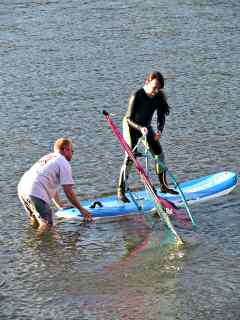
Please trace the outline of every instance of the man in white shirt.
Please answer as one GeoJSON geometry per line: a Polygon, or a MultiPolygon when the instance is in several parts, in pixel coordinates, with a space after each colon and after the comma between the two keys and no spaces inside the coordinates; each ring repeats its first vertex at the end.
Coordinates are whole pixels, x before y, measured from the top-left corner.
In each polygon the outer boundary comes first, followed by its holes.
{"type": "Polygon", "coordinates": [[[29,169],[22,177],[18,185],[18,192],[19,198],[30,218],[33,225],[42,231],[49,229],[53,225],[52,216],[52,211],[50,205],[52,201],[55,204],[57,208],[61,208],[68,207],[60,200],[58,190],[62,186],[65,193],[72,205],[78,209],[84,217],[85,221],[92,221],[91,213],[81,206],[79,201],[73,188],[74,182],[72,176],[72,171],[70,163],[73,155],[73,146],[71,140],[63,138],[59,138],[54,145],[54,152],[44,156],[29,169]]]}

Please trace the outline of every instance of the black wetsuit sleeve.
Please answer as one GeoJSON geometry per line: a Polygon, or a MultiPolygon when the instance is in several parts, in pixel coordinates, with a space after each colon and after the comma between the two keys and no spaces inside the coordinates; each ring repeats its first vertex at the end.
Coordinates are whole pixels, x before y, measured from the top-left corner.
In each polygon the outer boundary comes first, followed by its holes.
{"type": "Polygon", "coordinates": [[[134,95],[130,97],[128,105],[128,110],[126,115],[126,119],[129,125],[130,126],[140,131],[143,127],[133,121],[132,118],[133,118],[136,111],[136,96],[134,95]]]}
{"type": "Polygon", "coordinates": [[[157,111],[157,130],[161,132],[163,131],[165,123],[165,114],[162,113],[160,108],[158,108],[157,111]]]}
{"type": "Polygon", "coordinates": [[[170,112],[165,110],[169,110],[169,106],[167,102],[166,98],[164,94],[162,94],[161,101],[159,108],[157,110],[157,130],[161,132],[163,131],[165,123],[166,114],[167,114],[170,112]]]}

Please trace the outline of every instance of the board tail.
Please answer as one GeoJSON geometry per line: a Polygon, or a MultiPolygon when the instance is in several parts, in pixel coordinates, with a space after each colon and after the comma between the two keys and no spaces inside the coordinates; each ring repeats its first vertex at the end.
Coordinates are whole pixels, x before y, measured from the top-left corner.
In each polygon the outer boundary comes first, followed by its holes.
{"type": "Polygon", "coordinates": [[[174,213],[176,209],[174,205],[170,202],[158,196],[156,191],[140,162],[137,158],[135,158],[134,154],[129,146],[123,137],[120,131],[113,122],[108,112],[104,110],[103,113],[107,121],[109,126],[114,134],[118,140],[124,152],[126,152],[131,160],[132,160],[135,166],[136,170],[140,177],[150,197],[154,203],[157,211],[162,220],[175,236],[177,244],[184,244],[171,222],[168,214],[170,211],[174,213]]]}

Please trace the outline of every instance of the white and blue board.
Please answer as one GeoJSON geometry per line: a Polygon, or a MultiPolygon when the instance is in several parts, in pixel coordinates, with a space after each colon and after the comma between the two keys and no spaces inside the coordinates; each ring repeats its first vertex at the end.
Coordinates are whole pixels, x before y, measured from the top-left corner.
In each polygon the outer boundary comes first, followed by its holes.
{"type": "MultiPolygon", "coordinates": [[[[154,208],[154,203],[149,198],[145,190],[141,191],[133,192],[134,197],[141,208],[140,211],[131,199],[130,203],[124,203],[118,200],[116,196],[112,196],[102,197],[95,200],[82,200],[81,205],[89,211],[90,211],[94,220],[113,220],[131,216],[148,212],[154,208]]],[[[181,183],[179,185],[188,204],[194,204],[210,200],[230,193],[237,185],[237,176],[234,172],[224,171],[181,183]]],[[[74,208],[69,208],[67,209],[62,209],[56,212],[56,216],[59,218],[63,218],[69,220],[84,220],[78,209],[74,208]]],[[[163,198],[175,204],[176,207],[183,207],[184,205],[183,201],[180,195],[174,195],[161,193],[157,188],[158,195],[163,198]]]]}

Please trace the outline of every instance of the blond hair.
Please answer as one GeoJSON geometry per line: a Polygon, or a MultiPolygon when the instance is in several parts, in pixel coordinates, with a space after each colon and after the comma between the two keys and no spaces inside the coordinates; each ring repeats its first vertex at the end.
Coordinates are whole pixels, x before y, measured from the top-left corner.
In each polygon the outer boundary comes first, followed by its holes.
{"type": "Polygon", "coordinates": [[[70,139],[64,138],[60,138],[56,140],[54,144],[54,150],[55,152],[59,152],[63,151],[66,147],[72,146],[72,141],[70,139]]]}

